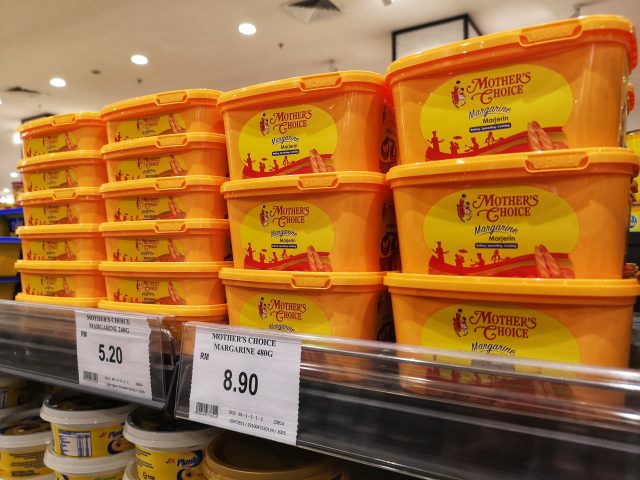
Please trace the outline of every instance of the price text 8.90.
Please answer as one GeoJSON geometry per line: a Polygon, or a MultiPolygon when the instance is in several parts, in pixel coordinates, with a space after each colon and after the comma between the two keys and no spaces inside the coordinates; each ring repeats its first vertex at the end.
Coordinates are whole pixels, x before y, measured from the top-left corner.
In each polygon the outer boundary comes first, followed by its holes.
{"type": "Polygon", "coordinates": [[[256,395],[258,388],[258,376],[255,374],[248,374],[244,372],[239,373],[237,386],[234,386],[233,381],[233,372],[227,368],[224,373],[223,388],[227,391],[232,391],[242,393],[248,392],[252,396],[256,395]]]}

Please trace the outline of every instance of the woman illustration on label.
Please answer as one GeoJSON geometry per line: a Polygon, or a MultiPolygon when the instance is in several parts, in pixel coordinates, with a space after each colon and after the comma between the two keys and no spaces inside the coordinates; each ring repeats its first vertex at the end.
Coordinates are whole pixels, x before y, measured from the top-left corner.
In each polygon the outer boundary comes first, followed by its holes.
{"type": "Polygon", "coordinates": [[[263,157],[259,163],[259,169],[260,173],[265,173],[266,169],[266,164],[264,163],[267,159],[263,157]]]}
{"type": "Polygon", "coordinates": [[[276,174],[279,170],[279,166],[277,160],[278,159],[273,159],[273,166],[271,170],[272,172],[273,170],[276,174]]]}
{"type": "Polygon", "coordinates": [[[453,319],[453,328],[456,335],[460,337],[461,336],[462,326],[462,310],[463,309],[459,308],[456,313],[453,319]]]}
{"type": "Polygon", "coordinates": [[[269,225],[269,217],[268,213],[266,209],[266,205],[263,205],[259,216],[260,222],[263,228],[269,225]]]}
{"type": "Polygon", "coordinates": [[[453,155],[458,155],[459,145],[457,142],[451,141],[450,142],[450,153],[453,155]]]}
{"type": "Polygon", "coordinates": [[[432,251],[436,254],[436,258],[441,262],[444,263],[445,260],[444,257],[445,254],[449,253],[449,251],[444,251],[441,241],[437,241],[437,245],[436,249],[432,249],[432,251]]]}
{"type": "Polygon", "coordinates": [[[457,80],[451,92],[451,96],[452,104],[457,108],[461,108],[459,107],[465,104],[461,103],[464,98],[464,97],[461,93],[460,80],[457,80]]]}
{"type": "Polygon", "coordinates": [[[465,215],[465,210],[466,194],[463,193],[460,198],[457,204],[456,211],[457,209],[457,215],[461,221],[464,221],[465,215]]]}
{"type": "Polygon", "coordinates": [[[75,223],[77,222],[77,218],[74,215],[71,209],[71,207],[70,205],[66,205],[66,212],[67,218],[66,216],[67,223],[75,223]]]}
{"type": "Polygon", "coordinates": [[[254,256],[255,251],[252,247],[251,242],[249,242],[248,245],[247,249],[245,250],[246,254],[246,257],[251,258],[249,259],[254,260],[253,254],[254,256]]]}
{"type": "Polygon", "coordinates": [[[472,215],[470,207],[470,203],[467,201],[464,206],[464,217],[466,221],[469,221],[470,220],[472,215]]]}
{"type": "Polygon", "coordinates": [[[456,267],[461,268],[465,267],[464,266],[465,260],[463,256],[456,253],[455,256],[455,261],[456,267]]]}
{"type": "Polygon", "coordinates": [[[262,319],[266,319],[268,315],[266,304],[264,302],[264,297],[261,297],[260,301],[258,305],[258,309],[259,317],[262,319]]]}
{"type": "Polygon", "coordinates": [[[259,262],[262,264],[264,264],[266,259],[266,255],[265,254],[266,250],[265,249],[261,249],[261,250],[259,253],[259,262]]]}
{"type": "Polygon", "coordinates": [[[248,170],[254,171],[253,170],[253,160],[250,153],[247,154],[247,158],[245,161],[248,170]]]}
{"type": "Polygon", "coordinates": [[[65,277],[62,278],[62,279],[64,295],[66,297],[71,297],[73,296],[73,292],[69,286],[65,277]]]}
{"type": "Polygon", "coordinates": [[[64,247],[65,251],[66,259],[70,260],[74,260],[75,258],[75,256],[72,251],[69,245],[68,241],[65,240],[64,243],[64,247]]]}
{"type": "Polygon", "coordinates": [[[444,142],[444,140],[439,139],[437,135],[437,131],[432,131],[432,136],[431,140],[427,140],[427,142],[431,144],[431,151],[432,149],[434,153],[440,153],[440,143],[444,142]]]}
{"type": "Polygon", "coordinates": [[[67,150],[75,150],[76,146],[71,140],[68,132],[65,132],[65,136],[64,137],[67,150]]]}
{"type": "Polygon", "coordinates": [[[266,113],[263,113],[260,122],[259,127],[260,131],[263,136],[268,134],[269,132],[269,125],[268,121],[266,117],[266,113]]]}
{"type": "Polygon", "coordinates": [[[491,145],[496,142],[495,137],[494,139],[493,133],[494,132],[490,131],[487,136],[485,140],[485,142],[487,145],[491,145]]]}

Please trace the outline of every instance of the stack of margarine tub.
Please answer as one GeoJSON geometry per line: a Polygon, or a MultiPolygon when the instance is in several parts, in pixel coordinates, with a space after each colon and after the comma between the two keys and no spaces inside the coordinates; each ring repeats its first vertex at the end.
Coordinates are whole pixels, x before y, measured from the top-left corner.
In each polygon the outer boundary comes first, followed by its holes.
{"type": "Polygon", "coordinates": [[[390,95],[382,77],[369,72],[345,71],[290,79],[252,86],[223,94],[218,101],[224,119],[231,181],[221,187],[228,205],[234,268],[224,268],[220,274],[226,288],[230,324],[281,331],[366,339],[386,338],[389,329],[384,329],[385,307],[390,307],[383,284],[384,271],[393,268],[393,249],[397,242],[391,195],[382,173],[395,163],[395,138],[390,95]]]}
{"type": "MultiPolygon", "coordinates": [[[[571,19],[478,38],[409,56],[392,63],[386,76],[394,97],[399,131],[400,164],[387,174],[395,198],[403,273],[391,273],[386,278],[392,297],[397,338],[400,343],[466,351],[615,367],[627,367],[633,302],[640,289],[635,280],[622,280],[628,212],[630,179],[638,173],[638,157],[619,146],[624,130],[627,75],[637,62],[636,40],[631,22],[617,16],[596,16],[571,19]]],[[[406,365],[404,373],[416,377],[451,374],[406,365]]],[[[450,380],[473,382],[485,381],[473,375],[450,380]]]]}
{"type": "Polygon", "coordinates": [[[177,320],[226,321],[226,310],[223,286],[218,279],[218,272],[230,257],[229,230],[224,199],[220,193],[220,186],[227,180],[228,170],[223,122],[217,107],[218,91],[194,89],[161,93],[131,99],[105,106],[100,115],[106,124],[109,143],[102,148],[109,180],[101,187],[108,219],[100,228],[106,247],[106,261],[99,266],[106,280],[107,300],[100,302],[100,308],[155,314],[174,315],[177,320]]]}
{"type": "Polygon", "coordinates": [[[38,119],[24,124],[19,129],[22,140],[23,159],[18,163],[18,169],[23,175],[25,190],[20,202],[24,210],[25,226],[19,228],[17,232],[22,242],[23,260],[16,262],[16,268],[21,274],[23,292],[15,298],[22,301],[95,308],[99,299],[105,296],[104,282],[98,270],[99,261],[103,260],[105,253],[98,229],[100,223],[105,220],[105,211],[99,187],[106,179],[106,170],[99,150],[106,141],[104,124],[97,113],[72,113],[38,119]]]}

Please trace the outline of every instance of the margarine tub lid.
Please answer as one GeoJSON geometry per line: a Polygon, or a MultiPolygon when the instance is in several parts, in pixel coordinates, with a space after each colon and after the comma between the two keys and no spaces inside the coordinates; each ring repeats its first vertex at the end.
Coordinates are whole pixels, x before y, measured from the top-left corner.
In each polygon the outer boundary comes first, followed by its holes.
{"type": "Polygon", "coordinates": [[[43,419],[57,425],[71,426],[78,425],[91,425],[124,423],[127,416],[135,407],[129,404],[119,401],[96,396],[71,392],[63,392],[49,397],[43,402],[40,414],[43,419]]]}
{"type": "Polygon", "coordinates": [[[208,444],[213,438],[221,433],[219,429],[187,420],[173,418],[159,411],[144,407],[140,407],[130,413],[124,427],[124,437],[135,445],[147,448],[168,449],[190,449],[208,444]]]}
{"type": "Polygon", "coordinates": [[[186,149],[204,145],[211,146],[220,146],[226,148],[226,140],[224,134],[204,133],[180,133],[178,134],[172,134],[132,139],[119,142],[110,143],[103,146],[101,150],[101,154],[105,155],[107,159],[114,158],[128,157],[143,153],[148,150],[155,150],[159,152],[166,150],[173,151],[177,149],[186,149]]]}
{"type": "Polygon", "coordinates": [[[30,295],[22,293],[18,293],[14,299],[18,302],[33,303],[42,304],[46,304],[69,307],[90,308],[96,307],[98,303],[103,297],[96,298],[88,297],[56,297],[48,296],[30,295]]]}
{"type": "Polygon", "coordinates": [[[99,267],[100,271],[106,272],[127,273],[133,275],[141,273],[155,273],[159,274],[164,273],[186,274],[193,273],[207,273],[216,274],[224,267],[229,267],[233,265],[233,262],[120,262],[102,261],[99,267]]]}
{"type": "Polygon", "coordinates": [[[326,289],[332,286],[343,285],[382,285],[386,273],[378,272],[353,273],[351,272],[333,272],[329,273],[321,272],[310,272],[255,270],[245,269],[223,268],[219,274],[219,279],[237,282],[272,284],[280,284],[289,285],[295,288],[304,289],[326,289]]]}
{"type": "Polygon", "coordinates": [[[491,155],[469,158],[463,158],[415,163],[396,166],[390,169],[386,176],[392,187],[397,180],[421,177],[434,177],[433,181],[437,181],[436,176],[443,175],[454,175],[457,181],[463,181],[459,175],[477,173],[482,174],[501,171],[515,176],[523,173],[534,174],[555,173],[578,174],[592,165],[598,165],[604,168],[608,165],[622,165],[629,168],[629,174],[637,175],[639,166],[637,154],[626,148],[594,148],[590,149],[568,149],[548,151],[541,151],[491,155]]]}
{"type": "MultiPolygon", "coordinates": [[[[328,94],[333,89],[338,89],[342,87],[346,87],[351,84],[362,83],[372,84],[382,87],[385,85],[383,76],[372,72],[352,70],[353,71],[346,71],[334,72],[291,78],[254,85],[231,91],[222,94],[218,100],[219,107],[223,110],[227,107],[229,103],[244,98],[261,96],[272,93],[288,93],[299,92],[304,93],[308,92],[313,93],[317,91],[326,91],[328,94]]],[[[270,100],[260,98],[261,102],[270,100]]]]}
{"type": "Polygon", "coordinates": [[[85,273],[97,272],[101,261],[67,261],[45,260],[19,260],[15,262],[15,270],[28,272],[31,271],[49,271],[53,272],[60,271],[66,272],[79,271],[85,273]]]}
{"type": "Polygon", "coordinates": [[[617,42],[623,45],[628,51],[630,70],[637,66],[637,47],[634,28],[632,22],[624,17],[612,15],[593,15],[542,24],[476,37],[406,56],[391,63],[387,71],[387,80],[395,81],[401,79],[403,75],[411,75],[410,69],[432,62],[439,62],[450,67],[462,59],[468,60],[479,54],[498,62],[504,54],[498,48],[508,46],[522,46],[522,55],[531,55],[535,52],[528,49],[553,49],[561,41],[571,42],[577,40],[587,32],[602,33],[607,42],[617,42]],[[618,35],[611,35],[612,31],[618,35]]]}
{"type": "Polygon", "coordinates": [[[17,228],[16,233],[19,237],[27,237],[31,235],[67,235],[90,234],[99,234],[99,224],[57,224],[55,225],[23,226],[17,228]]]}
{"type": "Polygon", "coordinates": [[[43,166],[49,166],[70,161],[82,160],[103,161],[103,158],[99,151],[93,150],[73,150],[71,151],[47,154],[21,159],[17,165],[19,171],[31,169],[28,167],[43,166]]]}
{"type": "Polygon", "coordinates": [[[218,317],[227,315],[227,308],[226,304],[210,305],[163,305],[135,303],[127,303],[105,300],[101,300],[98,305],[101,309],[120,311],[126,311],[136,313],[143,313],[155,315],[169,315],[177,317],[218,317]]]}
{"type": "Polygon", "coordinates": [[[67,188],[48,190],[42,190],[22,193],[21,202],[24,203],[32,201],[63,201],[76,200],[82,197],[95,197],[91,200],[101,200],[102,198],[98,187],[78,187],[74,188],[67,188]]]}
{"type": "Polygon", "coordinates": [[[131,190],[145,189],[160,192],[182,191],[192,187],[218,187],[229,179],[223,177],[200,175],[191,175],[182,177],[164,177],[130,180],[122,182],[112,182],[103,184],[100,188],[100,192],[107,194],[116,194],[121,193],[126,195],[131,190]]]}
{"type": "Polygon", "coordinates": [[[44,458],[44,462],[47,467],[61,474],[72,476],[95,476],[99,477],[102,474],[124,470],[128,463],[135,458],[135,450],[130,450],[112,455],[97,457],[74,457],[58,455],[54,453],[51,443],[47,448],[44,458]]]}
{"type": "Polygon", "coordinates": [[[137,462],[134,460],[127,464],[122,480],[139,480],[139,478],[137,472],[137,462]]]}
{"type": "Polygon", "coordinates": [[[31,130],[43,127],[46,129],[69,126],[73,126],[80,123],[103,125],[98,112],[79,112],[77,113],[73,113],[63,114],[45,117],[32,120],[21,125],[18,129],[22,137],[32,133],[28,131],[31,130]]]}
{"type": "Polygon", "coordinates": [[[50,423],[41,418],[39,409],[32,409],[20,413],[0,423],[0,450],[29,447],[36,447],[50,443],[52,436],[50,423]]]}
{"type": "Polygon", "coordinates": [[[207,450],[203,467],[203,471],[208,479],[224,478],[231,480],[248,480],[252,479],[271,480],[295,480],[312,478],[325,472],[335,474],[331,461],[325,457],[313,452],[287,445],[249,436],[226,432],[214,440],[207,450]]]}
{"type": "Polygon", "coordinates": [[[21,405],[16,406],[10,408],[0,409],[0,421],[3,421],[9,419],[15,415],[24,411],[35,408],[39,407],[39,402],[34,401],[21,405]]]}
{"type": "Polygon", "coordinates": [[[164,92],[136,97],[107,105],[100,110],[100,117],[104,120],[108,121],[122,117],[126,117],[129,112],[125,111],[137,107],[150,107],[166,109],[184,104],[215,104],[222,92],[208,89],[186,89],[164,92]]]}
{"type": "Polygon", "coordinates": [[[222,186],[220,191],[225,194],[239,194],[248,196],[263,195],[259,190],[267,190],[293,188],[303,191],[332,191],[344,185],[351,185],[358,184],[368,186],[373,185],[382,187],[386,186],[384,174],[371,172],[330,172],[328,173],[319,173],[281,176],[266,178],[228,181],[222,186]]]}
{"type": "Polygon", "coordinates": [[[177,220],[153,220],[118,222],[105,222],[100,225],[99,230],[104,233],[130,233],[171,234],[188,233],[195,230],[221,230],[228,233],[229,229],[229,221],[222,219],[181,219],[177,220]]]}

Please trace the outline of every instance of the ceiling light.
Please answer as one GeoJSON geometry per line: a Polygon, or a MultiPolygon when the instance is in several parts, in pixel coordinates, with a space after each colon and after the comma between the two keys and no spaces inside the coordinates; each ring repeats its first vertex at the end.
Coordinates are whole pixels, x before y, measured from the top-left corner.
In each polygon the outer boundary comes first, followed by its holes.
{"type": "Polygon", "coordinates": [[[20,135],[18,132],[14,132],[13,135],[12,140],[13,138],[13,143],[16,145],[20,145],[22,142],[20,135]]]}
{"type": "Polygon", "coordinates": [[[18,178],[19,176],[20,175],[16,172],[11,172],[10,175],[11,178],[18,178]]]}
{"type": "Polygon", "coordinates": [[[0,104],[2,104],[2,100],[0,98],[0,104]]]}
{"type": "Polygon", "coordinates": [[[10,191],[10,189],[8,188],[3,188],[3,193],[9,193],[10,191]]]}
{"type": "Polygon", "coordinates": [[[134,54],[136,55],[132,55],[130,59],[132,63],[133,63],[137,65],[145,65],[148,63],[148,59],[146,56],[139,54],[134,54]]]}
{"type": "Polygon", "coordinates": [[[256,29],[255,25],[254,25],[250,23],[243,23],[238,26],[238,30],[241,34],[246,35],[252,35],[256,33],[257,29],[256,29]]]}
{"type": "Polygon", "coordinates": [[[64,79],[57,77],[55,77],[51,79],[50,80],[49,82],[51,86],[52,86],[60,88],[66,86],[66,82],[64,79]]]}

